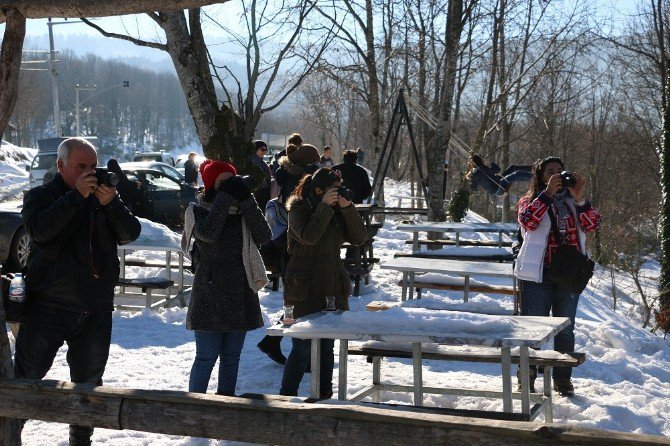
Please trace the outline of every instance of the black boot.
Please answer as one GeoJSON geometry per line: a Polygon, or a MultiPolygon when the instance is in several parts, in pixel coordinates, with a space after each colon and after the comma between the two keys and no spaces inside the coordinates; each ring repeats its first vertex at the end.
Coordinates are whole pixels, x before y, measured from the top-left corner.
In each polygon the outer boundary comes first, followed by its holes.
{"type": "MultiPolygon", "coordinates": [[[[535,393],[536,392],[535,387],[535,383],[537,376],[537,369],[534,367],[532,365],[529,369],[529,388],[531,393],[535,393]]],[[[520,372],[521,371],[517,370],[518,386],[518,390],[520,393],[521,389],[520,376],[520,372]]]]}
{"type": "Polygon", "coordinates": [[[256,345],[260,350],[267,355],[274,361],[284,366],[286,359],[281,350],[281,343],[282,337],[278,336],[266,336],[256,345]]]}
{"type": "Polygon", "coordinates": [[[69,446],[91,446],[91,437],[93,433],[93,428],[88,426],[70,425],[69,434],[69,446]]]}
{"type": "Polygon", "coordinates": [[[555,379],[554,381],[553,390],[559,393],[560,396],[569,397],[574,396],[574,387],[572,383],[570,378],[566,379],[555,379]]]}

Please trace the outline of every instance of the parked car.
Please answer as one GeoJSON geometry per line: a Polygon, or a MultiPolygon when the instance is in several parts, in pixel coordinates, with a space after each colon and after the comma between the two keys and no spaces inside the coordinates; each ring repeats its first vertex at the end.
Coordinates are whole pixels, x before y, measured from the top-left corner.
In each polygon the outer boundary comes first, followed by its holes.
{"type": "Polygon", "coordinates": [[[182,180],[180,181],[162,171],[144,166],[143,163],[121,163],[120,166],[129,179],[133,181],[138,180],[141,184],[144,192],[141,210],[133,210],[136,215],[146,218],[155,222],[162,223],[172,228],[177,228],[183,226],[184,213],[189,203],[195,201],[197,189],[187,184],[182,180]]]}
{"type": "Polygon", "coordinates": [[[145,162],[149,161],[160,162],[165,163],[171,166],[175,166],[175,161],[171,154],[165,151],[160,151],[158,152],[136,152],[133,157],[133,162],[145,162]]]}
{"type": "Polygon", "coordinates": [[[185,178],[182,172],[180,172],[174,167],[163,162],[149,161],[142,162],[130,162],[120,163],[121,168],[124,170],[149,169],[161,171],[176,181],[180,182],[184,182],[185,178]]]}
{"type": "Polygon", "coordinates": [[[0,203],[0,264],[2,264],[5,272],[18,272],[25,268],[30,248],[30,238],[23,224],[21,212],[22,202],[18,201],[0,203]]]}

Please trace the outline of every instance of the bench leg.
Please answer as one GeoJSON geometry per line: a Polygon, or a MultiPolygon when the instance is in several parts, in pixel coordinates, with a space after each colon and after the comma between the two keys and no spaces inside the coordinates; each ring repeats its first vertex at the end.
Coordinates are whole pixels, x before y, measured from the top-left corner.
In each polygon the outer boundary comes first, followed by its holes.
{"type": "Polygon", "coordinates": [[[513,412],[512,394],[511,351],[510,347],[503,347],[501,350],[502,378],[503,398],[503,411],[509,413],[513,412]]]}
{"type": "Polygon", "coordinates": [[[320,339],[316,338],[312,338],[311,343],[311,397],[317,399],[319,398],[320,394],[320,366],[321,346],[320,339]]]}
{"type": "Polygon", "coordinates": [[[344,339],[340,339],[339,365],[338,374],[338,399],[343,401],[347,399],[347,378],[348,368],[347,370],[348,362],[348,340],[344,339]]]}
{"type": "Polygon", "coordinates": [[[272,291],[278,291],[279,289],[279,277],[274,277],[272,280],[272,291]]]}
{"type": "Polygon", "coordinates": [[[413,355],[413,367],[414,389],[414,406],[423,406],[423,399],[422,376],[422,358],[421,343],[413,343],[412,345],[413,355]]]}
{"type": "Polygon", "coordinates": [[[545,366],[544,368],[543,379],[544,383],[543,387],[544,395],[548,400],[545,406],[545,423],[553,423],[553,409],[552,386],[552,366],[545,366]]]}
{"type": "Polygon", "coordinates": [[[356,275],[355,277],[355,281],[354,290],[353,292],[354,296],[359,296],[360,292],[360,275],[356,275]]]}
{"type": "Polygon", "coordinates": [[[407,300],[407,296],[408,278],[408,272],[403,272],[402,287],[401,301],[403,302],[407,300]]]}
{"type": "Polygon", "coordinates": [[[372,385],[375,390],[372,396],[372,401],[376,403],[380,403],[380,398],[381,392],[378,386],[381,384],[381,365],[382,357],[378,356],[373,356],[373,370],[372,385]]]}
{"type": "Polygon", "coordinates": [[[468,302],[469,298],[470,279],[469,276],[466,275],[464,278],[464,302],[468,302]]]}
{"type": "Polygon", "coordinates": [[[146,293],[145,306],[147,308],[151,309],[151,306],[153,302],[151,289],[147,289],[146,293]]]}
{"type": "Polygon", "coordinates": [[[414,284],[415,272],[409,272],[409,284],[408,288],[409,294],[408,299],[413,299],[414,289],[414,284]]]}
{"type": "Polygon", "coordinates": [[[529,346],[520,346],[519,353],[519,365],[521,385],[521,398],[522,414],[530,414],[530,396],[529,373],[529,346]]]}

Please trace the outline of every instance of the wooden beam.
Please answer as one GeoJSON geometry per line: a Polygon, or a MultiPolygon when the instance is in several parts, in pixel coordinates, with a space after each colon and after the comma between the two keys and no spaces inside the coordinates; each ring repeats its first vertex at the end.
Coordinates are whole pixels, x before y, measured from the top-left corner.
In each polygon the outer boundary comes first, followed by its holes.
{"type": "Polygon", "coordinates": [[[287,397],[261,395],[249,398],[196,394],[185,392],[126,389],[75,384],[56,381],[9,380],[0,382],[0,416],[36,419],[53,422],[82,424],[113,429],[125,429],[174,435],[201,437],[269,444],[313,444],[317,439],[320,444],[349,446],[377,444],[394,445],[419,444],[470,444],[536,446],[564,445],[651,446],[670,444],[667,438],[573,427],[566,425],[543,425],[430,414],[430,408],[381,408],[357,404],[307,403],[287,397]]]}
{"type": "Polygon", "coordinates": [[[144,12],[178,10],[199,7],[229,1],[227,0],[117,0],[113,1],[103,0],[0,0],[0,24],[6,20],[3,10],[14,9],[21,13],[24,17],[31,19],[54,17],[61,18],[97,17],[144,13],[144,12]]]}

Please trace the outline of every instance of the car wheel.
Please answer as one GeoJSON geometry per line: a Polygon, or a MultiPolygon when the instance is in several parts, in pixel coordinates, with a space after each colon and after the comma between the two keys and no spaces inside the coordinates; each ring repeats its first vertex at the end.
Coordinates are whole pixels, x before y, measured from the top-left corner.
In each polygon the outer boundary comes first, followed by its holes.
{"type": "Polygon", "coordinates": [[[24,226],[19,227],[14,235],[10,249],[9,264],[19,270],[24,270],[27,263],[28,256],[30,249],[30,238],[24,226]]]}

